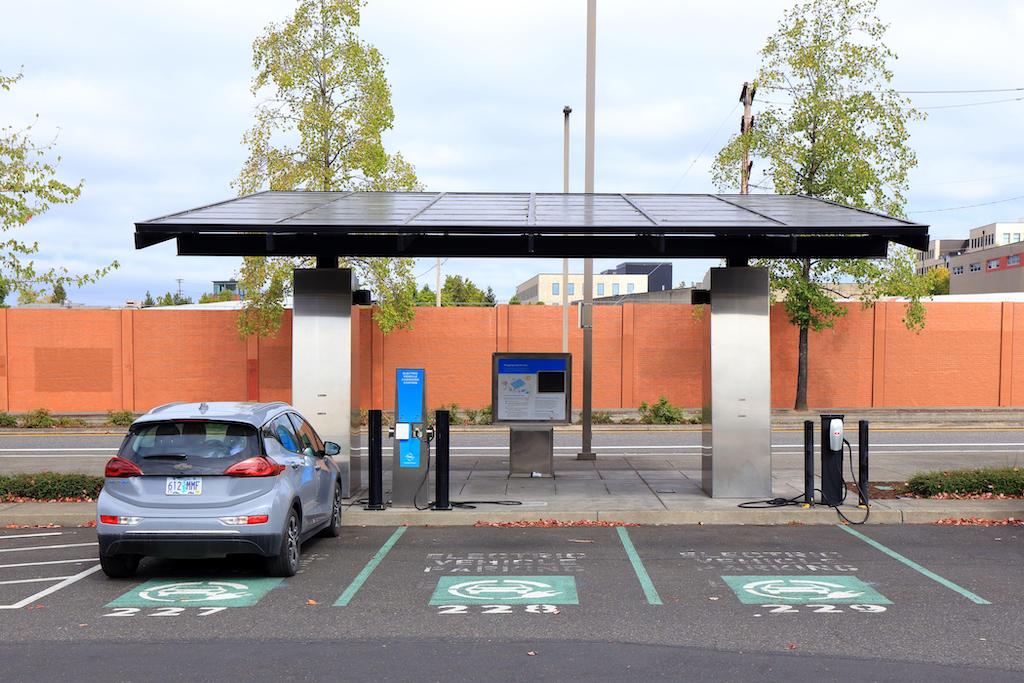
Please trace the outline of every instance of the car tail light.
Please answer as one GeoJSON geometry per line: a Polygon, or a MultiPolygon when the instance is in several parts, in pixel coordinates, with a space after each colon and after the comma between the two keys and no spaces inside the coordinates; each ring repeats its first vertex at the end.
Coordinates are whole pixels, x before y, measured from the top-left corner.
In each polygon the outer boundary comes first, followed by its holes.
{"type": "Polygon", "coordinates": [[[273,462],[264,456],[256,456],[239,462],[227,468],[224,473],[225,475],[247,477],[260,477],[275,476],[285,470],[284,466],[273,462]]]}
{"type": "Polygon", "coordinates": [[[262,524],[267,523],[269,518],[268,515],[249,515],[247,516],[238,516],[222,517],[218,519],[223,523],[229,525],[245,525],[262,524]]]}
{"type": "Polygon", "coordinates": [[[142,517],[130,516],[100,515],[100,521],[102,524],[123,525],[137,525],[141,521],[142,517]]]}
{"type": "Polygon", "coordinates": [[[134,463],[126,459],[115,456],[109,460],[105,467],[105,471],[104,476],[110,478],[121,478],[139,476],[143,474],[140,468],[134,463]]]}

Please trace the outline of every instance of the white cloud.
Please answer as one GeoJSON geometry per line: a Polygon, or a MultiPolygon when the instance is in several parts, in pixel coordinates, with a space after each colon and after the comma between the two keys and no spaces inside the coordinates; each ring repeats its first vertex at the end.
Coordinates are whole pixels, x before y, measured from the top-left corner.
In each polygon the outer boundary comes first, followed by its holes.
{"type": "MultiPolygon", "coordinates": [[[[236,259],[177,258],[170,243],[135,252],[132,239],[134,221],[226,198],[245,155],[239,139],[252,120],[251,42],[268,22],[285,20],[295,5],[279,0],[178,0],[82,2],[12,3],[0,25],[0,70],[8,74],[24,64],[25,80],[2,96],[2,125],[27,123],[39,112],[38,139],[57,138],[61,178],[87,180],[81,200],[38,217],[22,234],[41,243],[40,265],[61,263],[86,271],[118,259],[123,267],[100,284],[72,295],[80,300],[106,304],[174,288],[180,276],[194,297],[237,268],[236,259]]],[[[582,189],[584,100],[585,3],[524,0],[516,2],[369,0],[360,33],[386,55],[397,121],[385,141],[415,164],[422,180],[433,190],[560,190],[563,105],[572,105],[572,189],[582,189]]],[[[598,20],[597,190],[712,192],[709,170],[712,157],[737,127],[739,85],[756,73],[760,48],[790,2],[710,3],[700,0],[654,0],[626,3],[600,0],[598,20]]],[[[897,86],[909,89],[1020,87],[1019,37],[1024,34],[1024,7],[1012,0],[965,3],[955,0],[881,0],[879,12],[890,25],[889,43],[901,58],[894,64],[897,86]]],[[[911,129],[920,164],[912,173],[910,211],[990,201],[1020,194],[1022,139],[1016,132],[1024,102],[931,111],[929,119],[911,129]]],[[[505,260],[499,268],[478,258],[448,263],[507,299],[519,282],[541,269],[560,269],[560,261],[505,260]]],[[[937,237],[958,236],[974,225],[1024,216],[1024,201],[949,213],[921,214],[937,237]]],[[[919,107],[996,98],[988,95],[914,95],[919,107]]],[[[709,262],[676,261],[674,281],[699,279],[709,262]]]]}

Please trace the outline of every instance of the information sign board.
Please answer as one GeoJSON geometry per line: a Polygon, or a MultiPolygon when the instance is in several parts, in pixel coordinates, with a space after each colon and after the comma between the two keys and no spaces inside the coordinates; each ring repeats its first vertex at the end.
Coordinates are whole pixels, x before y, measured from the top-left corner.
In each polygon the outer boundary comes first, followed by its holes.
{"type": "Polygon", "coordinates": [[[492,396],[493,422],[498,423],[569,423],[571,415],[571,354],[559,353],[497,353],[493,355],[492,370],[492,396]]]}

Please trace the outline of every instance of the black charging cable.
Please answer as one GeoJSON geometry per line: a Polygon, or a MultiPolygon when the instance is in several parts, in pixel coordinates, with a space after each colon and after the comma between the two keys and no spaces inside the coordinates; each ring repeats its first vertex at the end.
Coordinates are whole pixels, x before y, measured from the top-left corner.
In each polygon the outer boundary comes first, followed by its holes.
{"type": "MultiPolygon", "coordinates": [[[[430,443],[434,438],[435,434],[432,432],[428,432],[427,465],[422,479],[413,498],[414,508],[420,511],[425,511],[431,509],[436,502],[436,500],[428,502],[425,507],[420,507],[416,502],[421,492],[429,477],[429,473],[431,457],[430,452],[430,443]]],[[[522,505],[522,501],[513,500],[477,501],[458,501],[450,500],[449,503],[453,508],[468,509],[475,509],[479,505],[486,504],[506,506],[517,506],[522,505]]]]}
{"type": "MultiPolygon", "coordinates": [[[[804,495],[800,494],[789,499],[780,497],[770,499],[744,502],[736,506],[745,509],[763,509],[790,506],[799,506],[803,504],[804,495]]],[[[844,514],[840,507],[845,501],[849,491],[845,480],[842,476],[842,470],[840,466],[840,477],[842,484],[842,497],[838,504],[823,503],[834,510],[840,518],[850,525],[862,525],[868,521],[870,514],[870,506],[865,506],[865,515],[863,519],[858,521],[852,520],[844,514]]],[[[860,494],[860,499],[867,501],[867,496],[854,473],[852,461],[852,446],[845,438],[843,442],[849,453],[849,465],[851,477],[855,483],[860,494]]],[[[824,495],[820,489],[813,490],[821,495],[821,501],[825,500],[824,495]]]]}

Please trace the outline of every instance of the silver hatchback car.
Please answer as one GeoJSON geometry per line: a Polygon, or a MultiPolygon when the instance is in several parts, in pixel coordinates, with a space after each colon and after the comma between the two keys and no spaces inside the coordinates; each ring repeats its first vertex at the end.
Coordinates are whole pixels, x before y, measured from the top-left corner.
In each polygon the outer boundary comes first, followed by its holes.
{"type": "Polygon", "coordinates": [[[339,468],[332,458],[340,452],[338,444],[322,441],[308,422],[286,403],[172,403],[154,409],[133,422],[118,454],[106,464],[105,482],[97,503],[97,528],[101,567],[108,577],[123,578],[134,574],[142,556],[185,558],[222,557],[229,554],[256,554],[267,558],[267,571],[274,576],[290,576],[297,573],[301,543],[316,533],[338,537],[341,523],[342,493],[339,468]]]}

